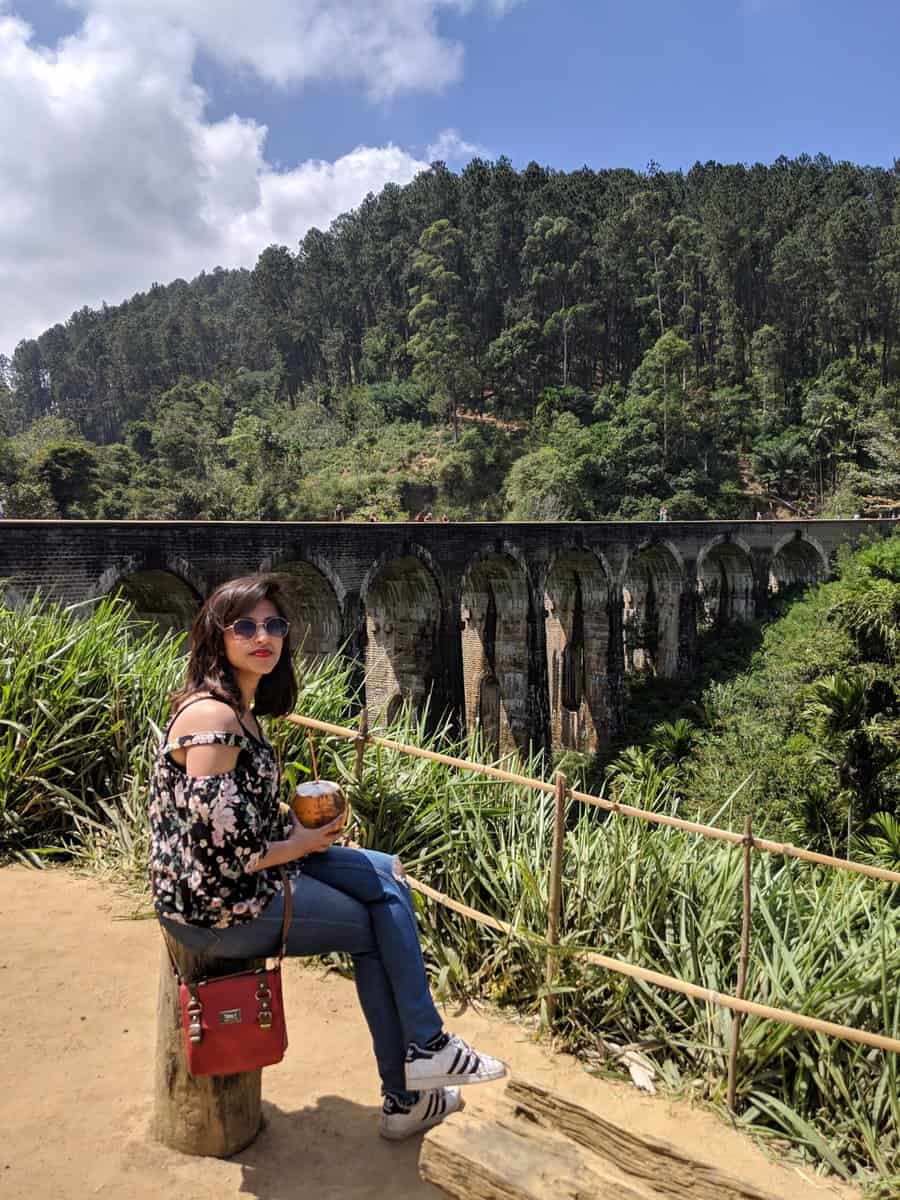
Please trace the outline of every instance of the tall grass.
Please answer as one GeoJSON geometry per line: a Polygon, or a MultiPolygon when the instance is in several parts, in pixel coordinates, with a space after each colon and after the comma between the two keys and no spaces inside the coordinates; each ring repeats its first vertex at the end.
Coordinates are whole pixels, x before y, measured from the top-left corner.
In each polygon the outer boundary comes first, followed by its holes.
{"type": "Polygon", "coordinates": [[[146,782],[153,731],[164,715],[167,696],[181,675],[181,636],[161,636],[153,626],[134,624],[124,603],[106,598],[93,608],[44,606],[37,599],[13,612],[0,607],[0,852],[35,864],[81,843],[91,829],[117,827],[124,838],[130,837],[130,813],[146,782]],[[123,802],[133,791],[134,797],[123,821],[123,802]]]}
{"type": "MultiPolygon", "coordinates": [[[[564,862],[562,944],[590,948],[724,992],[735,990],[741,915],[741,852],[674,830],[598,814],[572,804],[568,815],[564,862]]],[[[754,913],[747,994],[755,1000],[900,1037],[900,910],[888,890],[869,881],[758,855],[753,868],[754,913]]],[[[463,902],[540,934],[546,925],[553,798],[472,777],[450,781],[428,762],[394,769],[383,758],[367,767],[356,803],[374,840],[399,852],[410,870],[463,902]]],[[[745,1018],[737,1089],[743,1122],[760,1132],[786,1138],[845,1177],[862,1165],[900,1183],[900,1096],[897,1057],[753,1018],[745,1018]]],[[[600,1039],[657,1044],[651,1055],[668,1084],[725,1108],[727,1059],[733,1018],[729,1011],[565,960],[558,979],[558,1025],[573,1049],[590,1048],[600,1039]]],[[[505,1002],[535,1009],[543,990],[543,959],[525,939],[504,939],[435,905],[422,914],[429,949],[440,978],[505,1002]]],[[[676,801],[646,788],[632,788],[628,802],[675,812],[676,801]]]]}
{"type": "MultiPolygon", "coordinates": [[[[146,863],[145,787],[150,754],[169,693],[180,674],[179,642],[130,623],[123,608],[109,601],[88,615],[35,607],[0,615],[0,812],[6,852],[36,863],[60,851],[142,882],[146,863]]],[[[734,990],[740,926],[740,850],[571,804],[568,814],[564,861],[562,947],[589,947],[723,991],[734,990]]],[[[344,779],[350,791],[358,841],[400,854],[410,871],[464,902],[539,935],[545,928],[553,798],[377,748],[367,749],[361,781],[353,779],[353,743],[317,738],[319,772],[344,779]]],[[[754,862],[754,911],[747,993],[753,999],[900,1037],[900,907],[896,891],[863,879],[758,854],[754,862]]],[[[741,1122],[761,1135],[789,1140],[818,1163],[847,1177],[879,1177],[884,1197],[900,1190],[900,1086],[897,1057],[753,1018],[745,1018],[738,1084],[741,1122]]],[[[596,1050],[603,1040],[643,1044],[669,1087],[722,1107],[732,1014],[698,1001],[575,963],[564,955],[556,986],[558,1034],[575,1050],[596,1050]]],[[[423,938],[433,978],[446,994],[483,995],[526,1012],[536,1011],[543,989],[543,955],[527,936],[504,938],[432,904],[419,903],[423,938]]],[[[299,711],[331,721],[351,724],[355,709],[349,667],[338,657],[304,669],[299,711]]],[[[621,799],[641,806],[677,810],[671,771],[620,773],[621,799]]],[[[395,739],[483,758],[477,739],[455,747],[447,733],[407,708],[389,729],[395,739]]],[[[305,732],[286,722],[270,730],[292,779],[310,770],[305,732]]],[[[514,765],[525,774],[539,774],[543,764],[536,760],[514,765]]]]}

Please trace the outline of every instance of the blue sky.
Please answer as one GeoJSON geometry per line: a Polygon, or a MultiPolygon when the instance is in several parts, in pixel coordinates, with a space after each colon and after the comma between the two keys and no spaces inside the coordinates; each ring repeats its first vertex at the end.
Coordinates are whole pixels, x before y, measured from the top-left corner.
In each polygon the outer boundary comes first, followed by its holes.
{"type": "Polygon", "coordinates": [[[436,151],[456,170],[475,152],[564,169],[608,166],[688,168],[696,161],[769,161],[806,152],[888,167],[900,156],[900,0],[400,0],[0,0],[0,351],[84,305],[119,301],[142,287],[216,266],[250,265],[271,241],[294,246],[312,224],[322,226],[389,180],[406,183],[436,151]]]}
{"type": "MultiPolygon", "coordinates": [[[[390,140],[422,156],[440,129],[455,128],[464,140],[523,165],[532,159],[567,170],[581,165],[645,167],[652,158],[665,168],[689,167],[694,161],[771,161],[780,154],[816,153],[887,166],[900,154],[900,2],[893,0],[635,0],[620,4],[596,0],[526,0],[500,17],[483,10],[438,14],[440,32],[466,48],[462,78],[436,94],[418,91],[373,103],[357,82],[314,81],[302,87],[274,88],[248,73],[225,69],[207,55],[199,55],[194,76],[209,90],[211,117],[248,113],[268,126],[267,158],[286,167],[308,157],[332,160],[358,144],[377,145],[390,140]]],[[[78,27],[79,15],[56,0],[23,0],[13,6],[49,41],[78,27]]]]}

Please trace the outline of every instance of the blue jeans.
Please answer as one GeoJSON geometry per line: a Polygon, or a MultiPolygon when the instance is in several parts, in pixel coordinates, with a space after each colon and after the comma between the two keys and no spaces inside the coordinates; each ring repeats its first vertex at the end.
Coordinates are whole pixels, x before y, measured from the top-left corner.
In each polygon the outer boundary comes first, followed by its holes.
{"type": "MultiPolygon", "coordinates": [[[[292,879],[293,913],[286,950],[289,956],[307,956],[343,950],[353,957],[358,997],[370,1031],[383,1091],[405,1091],[405,1053],[410,1040],[421,1044],[441,1032],[442,1022],[430,995],[409,888],[394,876],[394,858],[376,851],[331,847],[327,851],[304,858],[302,873],[292,879]]],[[[192,952],[227,958],[263,957],[277,952],[283,914],[283,898],[280,891],[258,919],[224,929],[209,929],[162,920],[165,929],[192,952]]]]}

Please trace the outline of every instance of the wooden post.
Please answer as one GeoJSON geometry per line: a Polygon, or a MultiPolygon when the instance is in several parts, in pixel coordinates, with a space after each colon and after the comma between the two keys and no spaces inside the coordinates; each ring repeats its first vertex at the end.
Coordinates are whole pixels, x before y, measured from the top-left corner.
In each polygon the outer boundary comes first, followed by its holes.
{"type": "Polygon", "coordinates": [[[355,744],[355,776],[357,784],[361,782],[363,767],[363,760],[369,732],[369,719],[368,708],[364,706],[360,714],[359,729],[355,744]]]}
{"type": "MultiPolygon", "coordinates": [[[[167,950],[162,946],[157,1013],[157,1039],[155,1069],[155,1101],[152,1128],[153,1136],[168,1147],[190,1155],[227,1157],[240,1151],[255,1139],[261,1124],[261,1070],[229,1075],[193,1077],[187,1070],[184,1037],[179,1002],[179,988],[167,950]]],[[[259,962],[205,958],[201,959],[203,973],[212,977],[257,966],[259,962]]],[[[201,961],[173,939],[168,939],[183,978],[191,978],[201,961]]]]}
{"type": "MultiPolygon", "coordinates": [[[[743,909],[741,942],[736,991],[735,995],[739,999],[743,999],[744,995],[749,954],[750,924],[751,920],[751,880],[753,839],[751,817],[745,816],[743,847],[743,909]]],[[[727,1103],[731,1112],[735,1113],[736,1093],[736,1071],[741,1032],[742,1013],[736,1011],[733,1015],[728,1071],[727,1103]]]]}
{"type": "MultiPolygon", "coordinates": [[[[561,909],[561,882],[563,845],[565,830],[565,812],[568,789],[566,776],[558,774],[555,795],[555,813],[552,852],[549,881],[548,918],[546,939],[549,947],[558,946],[561,909]]],[[[547,990],[542,1005],[542,1023],[547,1030],[552,1029],[556,1004],[552,989],[557,973],[557,957],[552,949],[548,949],[545,967],[545,986],[547,990]]]]}

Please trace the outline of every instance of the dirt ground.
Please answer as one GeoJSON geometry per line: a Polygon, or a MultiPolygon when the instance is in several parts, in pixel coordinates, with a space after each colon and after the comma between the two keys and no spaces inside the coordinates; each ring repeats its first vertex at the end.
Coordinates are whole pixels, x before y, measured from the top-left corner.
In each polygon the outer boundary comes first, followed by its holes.
{"type": "MultiPolygon", "coordinates": [[[[291,1048],[284,1063],[265,1072],[263,1082],[265,1126],[253,1146],[229,1160],[197,1159],[174,1153],[150,1140],[156,997],[161,942],[154,920],[133,920],[133,903],[109,888],[61,869],[39,872],[13,866],[0,871],[0,1081],[0,1195],[6,1200],[85,1200],[90,1197],[142,1200],[178,1196],[185,1200],[224,1200],[248,1196],[263,1200],[380,1200],[387,1195],[416,1200],[443,1195],[417,1176],[418,1138],[394,1145],[377,1137],[379,1094],[370,1045],[351,981],[293,961],[287,964],[285,986],[291,1048]]],[[[514,1074],[556,1089],[613,1120],[680,1145],[784,1200],[851,1200],[861,1193],[773,1162],[748,1139],[711,1114],[591,1077],[569,1056],[549,1054],[516,1025],[470,1010],[447,1024],[484,1049],[505,1058],[514,1074]]],[[[496,1109],[503,1091],[500,1084],[466,1089],[471,1111],[496,1109]]]]}

